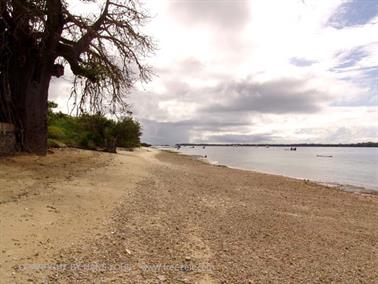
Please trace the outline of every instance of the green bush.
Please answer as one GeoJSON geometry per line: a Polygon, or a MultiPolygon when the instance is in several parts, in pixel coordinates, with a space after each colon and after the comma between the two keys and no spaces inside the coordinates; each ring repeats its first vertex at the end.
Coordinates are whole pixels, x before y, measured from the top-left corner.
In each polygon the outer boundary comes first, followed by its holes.
{"type": "Polygon", "coordinates": [[[139,123],[132,118],[130,117],[126,117],[121,120],[115,125],[115,132],[117,135],[117,146],[122,147],[130,148],[135,147],[139,147],[140,145],[141,127],[139,123]]]}
{"type": "Polygon", "coordinates": [[[117,147],[115,146],[130,148],[140,146],[141,127],[139,123],[131,117],[125,117],[117,121],[106,118],[103,114],[99,113],[92,115],[88,114],[84,114],[77,117],[61,113],[54,113],[52,109],[58,106],[50,101],[49,105],[48,118],[48,137],[69,146],[93,149],[102,148],[108,150],[117,147]]]}
{"type": "Polygon", "coordinates": [[[64,129],[63,129],[58,126],[50,125],[52,126],[48,126],[48,138],[56,139],[60,140],[64,140],[65,138],[65,133],[64,129]]]}

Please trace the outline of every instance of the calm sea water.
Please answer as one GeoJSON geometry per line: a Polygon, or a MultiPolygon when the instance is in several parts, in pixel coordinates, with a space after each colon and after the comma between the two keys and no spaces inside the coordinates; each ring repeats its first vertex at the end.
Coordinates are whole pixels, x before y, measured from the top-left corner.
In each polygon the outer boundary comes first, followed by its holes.
{"type": "Polygon", "coordinates": [[[207,146],[204,150],[203,147],[182,147],[179,151],[185,154],[207,156],[208,160],[213,163],[225,165],[231,167],[275,174],[333,184],[349,185],[355,187],[363,187],[370,190],[378,191],[378,148],[346,148],[324,147],[297,147],[297,151],[288,151],[288,149],[283,147],[237,147],[207,146]],[[331,157],[319,157],[316,155],[333,156],[331,157]]]}

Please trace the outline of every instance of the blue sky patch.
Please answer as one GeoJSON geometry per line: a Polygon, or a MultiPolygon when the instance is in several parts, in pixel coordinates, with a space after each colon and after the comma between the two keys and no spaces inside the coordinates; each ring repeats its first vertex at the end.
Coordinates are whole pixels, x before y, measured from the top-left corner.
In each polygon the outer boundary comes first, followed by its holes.
{"type": "Polygon", "coordinates": [[[350,53],[344,53],[340,55],[339,56],[342,63],[334,67],[336,69],[340,69],[352,67],[354,66],[361,60],[365,57],[369,55],[369,54],[364,47],[358,47],[348,52],[350,53]]]}
{"type": "Polygon", "coordinates": [[[362,87],[366,87],[368,89],[366,93],[360,95],[361,96],[350,101],[341,100],[333,102],[330,106],[374,106],[378,107],[378,65],[376,66],[368,67],[359,69],[359,75],[354,77],[348,76],[340,79],[356,83],[362,87]]]}
{"type": "Polygon", "coordinates": [[[378,15],[378,0],[351,0],[353,1],[348,1],[343,4],[337,9],[336,13],[332,15],[328,21],[328,25],[333,27],[339,29],[346,27],[365,24],[378,15]]]}

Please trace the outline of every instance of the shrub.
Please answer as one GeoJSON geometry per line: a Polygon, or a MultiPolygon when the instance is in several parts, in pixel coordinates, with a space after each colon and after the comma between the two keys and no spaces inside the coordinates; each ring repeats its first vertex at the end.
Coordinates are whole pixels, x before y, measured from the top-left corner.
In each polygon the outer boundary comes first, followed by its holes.
{"type": "Polygon", "coordinates": [[[114,152],[116,146],[129,148],[140,146],[141,126],[136,120],[131,117],[125,117],[117,121],[106,118],[103,114],[99,113],[93,115],[85,114],[76,117],[61,113],[55,113],[51,110],[57,107],[57,105],[49,102],[48,121],[48,137],[51,139],[57,140],[69,146],[86,148],[91,149],[103,148],[108,151],[114,152]]]}
{"type": "Polygon", "coordinates": [[[65,133],[64,129],[63,129],[58,126],[50,125],[52,126],[48,126],[48,138],[56,139],[60,140],[64,140],[65,138],[65,133]]]}
{"type": "Polygon", "coordinates": [[[115,127],[117,129],[115,130],[117,137],[117,146],[122,147],[128,148],[135,147],[139,147],[140,145],[141,127],[139,123],[132,118],[130,117],[125,117],[117,123],[115,127]]]}

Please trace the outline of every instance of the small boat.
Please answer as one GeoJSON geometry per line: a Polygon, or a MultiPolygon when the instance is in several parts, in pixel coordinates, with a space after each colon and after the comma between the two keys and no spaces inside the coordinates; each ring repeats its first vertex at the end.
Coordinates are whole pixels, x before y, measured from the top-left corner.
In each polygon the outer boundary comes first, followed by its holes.
{"type": "Polygon", "coordinates": [[[207,147],[204,146],[201,148],[205,149],[207,147]]]}
{"type": "Polygon", "coordinates": [[[331,158],[334,156],[330,155],[322,155],[318,154],[317,157],[322,157],[331,158]]]}
{"type": "Polygon", "coordinates": [[[296,147],[292,147],[291,146],[290,151],[296,151],[297,150],[296,147]]]}

